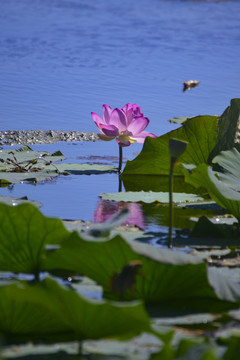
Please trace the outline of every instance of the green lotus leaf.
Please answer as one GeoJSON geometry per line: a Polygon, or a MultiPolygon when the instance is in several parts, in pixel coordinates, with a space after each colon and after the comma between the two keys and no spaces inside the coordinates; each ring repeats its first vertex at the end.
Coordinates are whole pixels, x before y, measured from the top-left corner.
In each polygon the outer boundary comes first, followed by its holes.
{"type": "Polygon", "coordinates": [[[7,286],[0,286],[0,332],[10,337],[17,337],[38,340],[49,340],[96,339],[105,337],[134,336],[144,332],[151,332],[149,318],[142,304],[137,302],[123,304],[97,300],[88,299],[78,294],[74,291],[59,285],[53,279],[47,278],[41,282],[31,285],[21,281],[7,286]]]}
{"type": "Polygon", "coordinates": [[[0,204],[0,222],[1,226],[0,239],[0,271],[10,271],[18,273],[35,273],[40,269],[41,255],[45,250],[45,245],[59,244],[70,235],[68,233],[60,219],[48,218],[43,215],[36,207],[30,204],[24,204],[16,206],[9,206],[4,204],[0,204]]]}
{"type": "MultiPolygon", "coordinates": [[[[146,192],[140,191],[142,192],[128,192],[110,193],[106,193],[98,195],[103,199],[106,200],[132,202],[137,202],[152,203],[156,202],[163,203],[168,203],[169,201],[169,193],[167,192],[146,192]]],[[[195,202],[199,202],[204,200],[203,198],[194,194],[178,193],[173,193],[173,202],[178,204],[195,202]]]]}
{"type": "Polygon", "coordinates": [[[205,164],[201,164],[193,170],[191,174],[186,171],[186,175],[185,180],[195,187],[202,187],[206,188],[209,194],[213,200],[223,208],[229,210],[239,221],[240,217],[240,193],[232,189],[224,183],[218,179],[218,173],[214,172],[211,167],[210,167],[205,164]]]}
{"type": "MultiPolygon", "coordinates": [[[[38,159],[38,165],[44,165],[45,161],[42,159],[45,159],[47,163],[48,162],[54,161],[54,162],[63,160],[65,158],[61,152],[56,152],[52,153],[52,154],[44,151],[38,152],[33,151],[29,146],[25,145],[18,149],[8,150],[0,150],[0,159],[4,160],[5,161],[8,159],[15,161],[14,156],[18,162],[16,163],[20,163],[24,166],[30,161],[34,159],[38,159]]],[[[11,169],[13,167],[9,164],[5,164],[7,163],[0,162],[0,170],[3,170],[7,168],[11,169]]]]}
{"type": "Polygon", "coordinates": [[[223,151],[213,159],[213,163],[220,165],[223,170],[223,172],[219,172],[218,175],[219,179],[232,188],[237,191],[240,191],[240,155],[239,151],[235,148],[231,148],[233,149],[227,151],[223,151]]]}
{"type": "Polygon", "coordinates": [[[56,169],[51,170],[44,167],[39,171],[25,172],[16,173],[18,172],[1,172],[0,170],[0,179],[6,180],[13,184],[22,183],[30,183],[35,184],[38,182],[42,182],[50,180],[54,178],[55,177],[59,176],[59,174],[56,170],[56,169]]]}
{"type": "Polygon", "coordinates": [[[202,307],[209,305],[209,301],[214,303],[214,310],[216,310],[216,303],[220,301],[229,303],[233,306],[240,301],[240,285],[233,281],[210,268],[208,269],[207,264],[200,259],[192,255],[173,251],[168,249],[158,248],[135,241],[127,241],[118,236],[110,240],[103,240],[91,241],[80,239],[77,233],[73,233],[71,237],[62,243],[61,248],[46,255],[46,259],[42,263],[43,270],[48,270],[62,269],[75,271],[85,275],[92,279],[102,286],[106,296],[115,297],[127,300],[134,299],[144,299],[147,303],[184,302],[185,306],[193,306],[193,301],[198,298],[202,307]],[[124,273],[135,269],[136,264],[140,268],[139,271],[133,272],[133,276],[128,276],[124,277],[124,273]],[[117,284],[114,280],[119,279],[119,274],[121,281],[117,284]],[[203,306],[201,299],[205,302],[203,306]]]}
{"type": "Polygon", "coordinates": [[[231,100],[230,104],[219,118],[217,126],[216,139],[217,143],[215,147],[209,157],[209,162],[217,155],[222,151],[231,150],[234,146],[239,148],[239,138],[240,116],[240,99],[236,98],[231,100]]]}
{"type": "Polygon", "coordinates": [[[111,166],[98,165],[80,164],[66,164],[68,163],[52,164],[47,165],[41,162],[41,167],[39,167],[34,171],[26,172],[0,172],[0,181],[2,179],[9,182],[14,184],[18,183],[27,182],[34,183],[46,181],[58,176],[61,174],[66,175],[72,174],[73,175],[86,175],[108,173],[117,172],[117,169],[111,166]]]}
{"type": "Polygon", "coordinates": [[[108,173],[117,172],[117,168],[112,166],[93,164],[94,165],[85,164],[81,164],[75,163],[77,164],[71,164],[61,163],[56,165],[57,168],[60,173],[67,173],[75,175],[84,175],[108,173]]]}
{"type": "Polygon", "coordinates": [[[64,159],[64,157],[60,151],[51,154],[44,152],[34,152],[30,147],[25,145],[18,149],[10,151],[8,150],[0,151],[0,182],[1,186],[6,186],[10,183],[17,184],[15,183],[29,182],[34,183],[49,180],[61,174],[67,175],[72,174],[80,175],[87,174],[85,175],[117,172],[116,168],[112,166],[81,164],[55,163],[64,159]]]}
{"type": "MultiPolygon", "coordinates": [[[[169,176],[161,176],[137,175],[131,176],[133,175],[124,175],[122,181],[123,179],[123,184],[126,191],[142,191],[167,192],[169,189],[169,176]]],[[[184,176],[174,176],[173,179],[173,187],[175,192],[196,193],[200,194],[194,187],[184,181],[184,176]]]]}
{"type": "MultiPolygon", "coordinates": [[[[132,161],[128,161],[123,172],[122,176],[139,174],[140,175],[169,175],[170,159],[168,148],[169,140],[171,138],[189,142],[187,148],[183,154],[178,159],[180,163],[191,164],[196,165],[202,163],[208,163],[208,158],[216,144],[216,140],[217,116],[200,116],[186,120],[181,127],[157,138],[153,138],[147,137],[144,143],[141,153],[132,161]]],[[[174,175],[183,175],[183,171],[180,165],[174,169],[174,175]]]]}

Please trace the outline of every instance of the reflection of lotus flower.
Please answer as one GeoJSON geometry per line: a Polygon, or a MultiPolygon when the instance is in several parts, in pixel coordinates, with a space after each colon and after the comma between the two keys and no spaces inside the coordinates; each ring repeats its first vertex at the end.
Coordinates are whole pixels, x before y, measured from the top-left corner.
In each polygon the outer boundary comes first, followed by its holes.
{"type": "Polygon", "coordinates": [[[130,215],[124,224],[130,225],[137,226],[142,229],[145,229],[145,224],[143,214],[143,212],[140,205],[136,203],[119,203],[113,202],[106,200],[100,199],[98,203],[97,208],[95,211],[93,221],[97,223],[102,223],[109,219],[111,217],[116,213],[124,208],[126,208],[130,211],[130,215]]]}
{"type": "Polygon", "coordinates": [[[128,103],[121,109],[117,108],[113,110],[109,105],[103,104],[103,118],[97,114],[92,112],[91,115],[96,125],[102,134],[98,134],[100,138],[107,141],[112,140],[115,138],[120,147],[128,146],[135,142],[144,143],[145,138],[148,136],[153,137],[157,136],[144,130],[147,126],[149,122],[148,118],[143,116],[141,112],[141,108],[135,104],[132,105],[128,103]]]}

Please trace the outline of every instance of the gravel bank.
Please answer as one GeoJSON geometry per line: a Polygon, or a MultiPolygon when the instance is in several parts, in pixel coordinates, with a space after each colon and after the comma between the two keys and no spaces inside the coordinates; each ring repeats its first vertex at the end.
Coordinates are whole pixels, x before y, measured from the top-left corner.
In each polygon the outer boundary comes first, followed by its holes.
{"type": "Polygon", "coordinates": [[[96,133],[83,132],[75,131],[64,131],[42,130],[28,130],[14,131],[0,131],[0,145],[17,145],[22,144],[20,145],[27,144],[29,145],[34,144],[48,144],[55,143],[61,141],[69,142],[82,141],[96,141],[100,140],[96,133]]]}

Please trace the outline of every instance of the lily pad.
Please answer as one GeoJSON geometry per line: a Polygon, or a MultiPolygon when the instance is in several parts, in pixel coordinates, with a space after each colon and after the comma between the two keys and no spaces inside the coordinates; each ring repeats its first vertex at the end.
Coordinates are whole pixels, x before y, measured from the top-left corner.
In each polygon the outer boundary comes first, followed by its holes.
{"type": "Polygon", "coordinates": [[[77,164],[70,164],[63,163],[59,164],[56,164],[56,167],[60,173],[78,175],[87,175],[96,174],[109,173],[113,173],[113,172],[117,173],[117,168],[112,166],[94,164],[94,165],[85,164],[81,164],[75,163],[77,164]]]}
{"type": "MultiPolygon", "coordinates": [[[[140,191],[142,192],[130,192],[108,193],[98,195],[103,199],[106,200],[118,201],[133,202],[137,202],[152,203],[156,202],[163,203],[169,203],[169,193],[167,192],[146,192],[140,191]]],[[[203,201],[204,199],[201,197],[194,194],[177,193],[173,193],[173,202],[179,204],[186,203],[203,201]]]]}
{"type": "MultiPolygon", "coordinates": [[[[52,153],[52,154],[44,151],[38,152],[33,151],[29,146],[25,145],[23,145],[23,146],[17,149],[9,150],[1,150],[0,153],[0,159],[4,160],[5,161],[5,163],[8,158],[14,161],[15,161],[14,157],[15,157],[18,163],[23,163],[23,167],[28,162],[34,159],[39,160],[39,164],[44,164],[43,158],[44,159],[48,162],[50,162],[55,161],[53,162],[61,161],[65,158],[61,152],[56,152],[52,153]]],[[[6,168],[12,169],[10,164],[2,163],[1,161],[0,166],[0,170],[4,170],[6,168]]]]}
{"type": "Polygon", "coordinates": [[[107,173],[117,172],[116,168],[112,166],[81,164],[77,164],[57,163],[65,158],[64,157],[61,152],[56,152],[52,154],[45,152],[35,152],[28,146],[25,145],[18,149],[11,151],[5,150],[0,152],[0,178],[1,186],[5,186],[11,183],[13,184],[25,182],[35,183],[49,180],[60,175],[60,174],[67,175],[72,174],[79,175],[86,174],[84,175],[107,173]]]}

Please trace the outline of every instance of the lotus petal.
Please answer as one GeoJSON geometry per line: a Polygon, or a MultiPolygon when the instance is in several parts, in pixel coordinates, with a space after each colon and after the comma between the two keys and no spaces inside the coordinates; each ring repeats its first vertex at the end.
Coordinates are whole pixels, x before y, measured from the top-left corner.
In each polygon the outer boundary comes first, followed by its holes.
{"type": "Polygon", "coordinates": [[[127,127],[127,121],[125,113],[120,109],[116,108],[116,110],[115,108],[111,114],[110,121],[110,125],[114,125],[119,131],[119,133],[125,131],[127,127]]]}
{"type": "Polygon", "coordinates": [[[149,123],[149,119],[146,117],[138,117],[132,121],[128,127],[128,131],[132,133],[134,136],[139,134],[146,128],[149,123]]]}
{"type": "Polygon", "coordinates": [[[103,116],[106,124],[109,124],[111,114],[113,110],[109,105],[105,104],[103,106],[103,116]]]}

